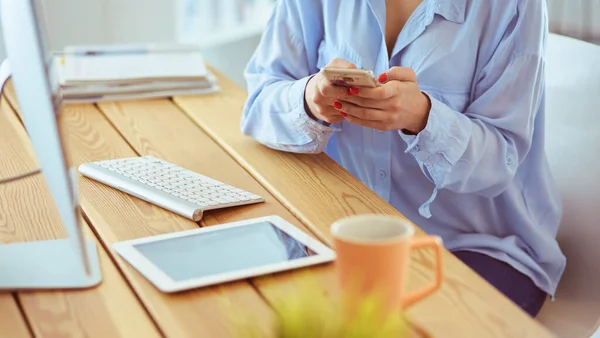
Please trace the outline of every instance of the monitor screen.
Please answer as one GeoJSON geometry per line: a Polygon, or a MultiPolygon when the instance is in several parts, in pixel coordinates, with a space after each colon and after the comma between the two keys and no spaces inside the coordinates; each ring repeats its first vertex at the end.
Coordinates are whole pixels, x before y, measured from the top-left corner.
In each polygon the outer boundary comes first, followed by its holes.
{"type": "Polygon", "coordinates": [[[53,103],[55,111],[58,112],[62,103],[62,96],[60,90],[60,85],[58,77],[57,69],[53,54],[50,45],[49,35],[44,14],[43,6],[40,0],[31,0],[33,6],[35,18],[37,25],[37,34],[40,40],[39,43],[42,49],[42,56],[45,61],[45,66],[46,78],[48,81],[48,86],[50,89],[53,103]]]}
{"type": "Polygon", "coordinates": [[[133,245],[142,255],[173,280],[177,282],[192,279],[264,266],[316,255],[312,250],[270,222],[260,222],[251,224],[173,238],[133,245]]]}
{"type": "Polygon", "coordinates": [[[61,137],[69,133],[61,133],[57,115],[59,111],[58,107],[62,101],[58,79],[49,43],[47,27],[45,23],[43,5],[53,5],[54,1],[26,0],[0,2],[2,6],[1,16],[4,39],[11,71],[13,84],[20,108],[21,116],[35,154],[37,162],[44,177],[62,221],[72,243],[68,245],[73,251],[72,255],[81,257],[81,272],[73,265],[74,284],[80,283],[77,275],[87,273],[83,278],[100,279],[94,242],[85,241],[81,226],[74,176],[70,175],[69,167],[61,137]]]}

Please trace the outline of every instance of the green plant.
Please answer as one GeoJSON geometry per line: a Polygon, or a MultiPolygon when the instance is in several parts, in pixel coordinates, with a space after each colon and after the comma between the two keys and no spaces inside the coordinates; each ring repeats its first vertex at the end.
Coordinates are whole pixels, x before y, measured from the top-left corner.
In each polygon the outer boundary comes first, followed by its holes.
{"type": "Polygon", "coordinates": [[[235,337],[254,338],[272,337],[277,338],[364,338],[368,337],[387,338],[401,338],[409,336],[409,327],[401,313],[385,314],[382,309],[381,302],[375,297],[369,297],[357,300],[355,311],[350,311],[343,301],[324,292],[322,287],[311,283],[302,285],[301,290],[280,298],[271,304],[275,312],[275,320],[267,330],[271,332],[265,332],[264,323],[250,314],[245,314],[238,311],[230,311],[235,328],[235,337]]]}

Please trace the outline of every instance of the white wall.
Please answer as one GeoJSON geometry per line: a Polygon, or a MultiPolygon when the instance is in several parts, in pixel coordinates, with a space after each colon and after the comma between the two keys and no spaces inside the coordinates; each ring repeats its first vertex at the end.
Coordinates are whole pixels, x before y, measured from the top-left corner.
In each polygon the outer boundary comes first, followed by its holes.
{"type": "Polygon", "coordinates": [[[547,0],[550,23],[550,30],[556,33],[600,44],[600,0],[547,0]]]}
{"type": "Polygon", "coordinates": [[[81,44],[97,44],[143,42],[166,42],[173,41],[175,28],[175,8],[174,1],[164,0],[41,0],[50,37],[52,48],[59,49],[66,45],[81,44]]]}
{"type": "MultiPolygon", "coordinates": [[[[148,42],[174,42],[177,36],[176,25],[177,16],[176,9],[188,0],[40,0],[44,6],[52,48],[59,49],[67,45],[148,42]]],[[[548,0],[552,30],[579,38],[585,38],[593,31],[600,44],[600,0],[548,0]]],[[[205,51],[207,60],[217,68],[240,85],[244,85],[242,71],[259,40],[259,36],[255,35],[245,40],[205,51]]],[[[4,45],[0,33],[0,58],[5,59],[4,45]]]]}
{"type": "Polygon", "coordinates": [[[0,26],[0,60],[4,60],[6,58],[6,54],[5,49],[4,42],[1,25],[0,26]]]}
{"type": "MultiPolygon", "coordinates": [[[[68,45],[103,44],[118,43],[176,42],[176,17],[177,1],[183,0],[40,0],[44,9],[44,15],[49,34],[50,46],[53,50],[58,50],[68,45]]],[[[258,42],[258,38],[252,37],[237,44],[231,44],[205,51],[206,59],[217,68],[240,85],[244,85],[242,70],[258,42]]],[[[3,42],[0,35],[0,59],[4,59],[6,56],[3,42]]]]}

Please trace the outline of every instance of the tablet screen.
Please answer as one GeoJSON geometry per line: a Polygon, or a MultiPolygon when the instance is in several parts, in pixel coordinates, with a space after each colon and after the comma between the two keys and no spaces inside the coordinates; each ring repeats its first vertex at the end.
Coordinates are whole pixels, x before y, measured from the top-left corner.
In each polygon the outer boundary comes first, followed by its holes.
{"type": "Polygon", "coordinates": [[[315,255],[309,248],[269,222],[260,222],[204,233],[200,233],[135,245],[134,246],[143,256],[155,265],[176,282],[273,264],[315,255]]]}

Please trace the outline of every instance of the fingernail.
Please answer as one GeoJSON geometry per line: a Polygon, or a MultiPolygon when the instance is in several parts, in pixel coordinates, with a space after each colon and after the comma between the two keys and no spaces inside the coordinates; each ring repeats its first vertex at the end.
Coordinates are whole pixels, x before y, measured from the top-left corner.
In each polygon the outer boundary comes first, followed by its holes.
{"type": "Polygon", "coordinates": [[[346,113],[342,111],[340,111],[340,113],[344,118],[347,117],[347,113],[346,113]]]}
{"type": "Polygon", "coordinates": [[[381,83],[382,83],[386,82],[388,77],[387,74],[388,73],[383,73],[378,77],[378,81],[381,83]]]}
{"type": "Polygon", "coordinates": [[[336,101],[335,103],[334,101],[333,107],[338,110],[342,109],[342,103],[338,101],[336,101]]]}
{"type": "Polygon", "coordinates": [[[349,90],[350,94],[353,95],[358,95],[360,91],[358,87],[351,87],[349,90]]]}

